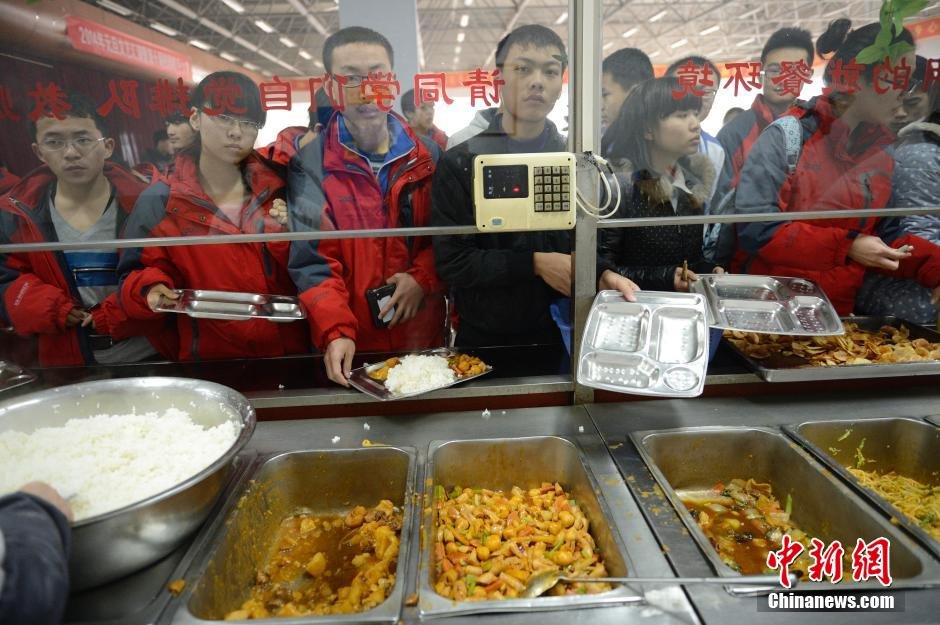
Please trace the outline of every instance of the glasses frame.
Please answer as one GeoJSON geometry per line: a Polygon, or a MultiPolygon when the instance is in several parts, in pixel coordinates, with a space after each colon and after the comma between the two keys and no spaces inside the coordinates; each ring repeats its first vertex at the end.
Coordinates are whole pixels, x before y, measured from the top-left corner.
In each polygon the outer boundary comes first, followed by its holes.
{"type": "Polygon", "coordinates": [[[84,155],[89,153],[98,145],[107,139],[107,137],[102,137],[95,139],[87,137],[79,137],[68,139],[45,139],[37,144],[43,149],[50,152],[57,153],[65,152],[69,146],[73,147],[78,153],[84,155]],[[49,146],[49,142],[54,142],[61,141],[62,145],[58,147],[49,146]],[[79,141],[88,142],[84,148],[78,144],[79,141]]]}
{"type": "Polygon", "coordinates": [[[243,131],[246,129],[257,133],[264,127],[263,123],[240,119],[221,113],[211,113],[203,109],[202,112],[217,123],[220,127],[226,130],[230,130],[236,127],[243,131]]]}

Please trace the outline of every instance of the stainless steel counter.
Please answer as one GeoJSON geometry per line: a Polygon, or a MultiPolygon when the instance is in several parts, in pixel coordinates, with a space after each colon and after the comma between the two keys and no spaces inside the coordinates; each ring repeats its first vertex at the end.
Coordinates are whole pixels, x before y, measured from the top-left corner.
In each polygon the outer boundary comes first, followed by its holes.
{"type": "MultiPolygon", "coordinates": [[[[906,390],[901,394],[874,393],[836,396],[814,395],[810,398],[789,396],[686,400],[594,405],[586,407],[641,509],[677,574],[684,576],[711,576],[715,573],[655,481],[628,437],[634,431],[710,425],[778,427],[810,420],[839,418],[918,417],[940,414],[940,389],[934,386],[906,390]]],[[[704,623],[776,625],[791,625],[796,621],[832,625],[851,622],[855,625],[937,623],[940,619],[940,592],[937,588],[895,592],[896,601],[904,601],[904,611],[897,612],[758,612],[758,607],[767,605],[767,598],[735,598],[720,588],[689,586],[685,589],[704,623]]]]}
{"type": "MultiPolygon", "coordinates": [[[[615,525],[635,567],[631,575],[672,577],[673,573],[599,437],[585,409],[580,407],[557,407],[506,411],[497,410],[488,415],[478,412],[449,413],[408,417],[381,417],[305,420],[259,423],[246,451],[263,456],[289,450],[351,448],[360,447],[364,438],[378,443],[418,448],[418,485],[422,484],[429,445],[433,441],[448,440],[555,435],[569,439],[578,446],[614,519],[615,525]]],[[[647,593],[648,603],[576,610],[528,613],[454,616],[441,620],[446,623],[536,625],[579,623],[606,624],[641,623],[653,625],[700,622],[682,590],[676,586],[666,586],[647,593]]],[[[188,590],[171,601],[157,623],[168,625],[182,619],[189,594],[188,590]]],[[[417,592],[419,548],[409,553],[408,574],[400,583],[405,583],[405,595],[417,592]]],[[[419,620],[418,607],[405,607],[402,614],[403,623],[415,623],[419,620]]],[[[188,572],[183,576],[189,588],[198,581],[188,572]]],[[[219,530],[221,523],[219,518],[208,533],[219,530]]],[[[411,537],[418,544],[417,526],[411,537]]]]}

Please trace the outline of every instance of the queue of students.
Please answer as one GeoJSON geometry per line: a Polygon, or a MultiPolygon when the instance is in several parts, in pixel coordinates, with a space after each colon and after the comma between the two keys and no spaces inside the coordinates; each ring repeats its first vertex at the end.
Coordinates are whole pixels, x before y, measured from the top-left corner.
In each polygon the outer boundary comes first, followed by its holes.
{"type": "MultiPolygon", "coordinates": [[[[320,105],[308,128],[286,128],[270,147],[252,148],[265,119],[258,87],[242,74],[221,71],[206,77],[193,91],[191,116],[166,120],[166,142],[174,158],[147,171],[150,186],[111,159],[115,144],[91,104],[76,96],[63,120],[43,116],[32,126],[34,152],[44,165],[13,185],[0,202],[0,243],[101,240],[473,224],[472,162],[477,154],[565,151],[567,142],[547,117],[560,96],[568,58],[563,41],[548,27],[529,25],[514,29],[498,44],[494,62],[505,82],[500,106],[484,111],[449,140],[435,129],[432,109],[405,107],[408,120],[364,97],[360,85],[369,73],[394,71],[394,50],[382,34],[362,27],[343,28],[326,39],[322,54],[327,71],[344,91],[345,109],[334,112],[320,105]],[[237,88],[230,112],[216,110],[208,86],[220,80],[237,88]]],[[[0,317],[18,333],[38,337],[38,363],[44,366],[128,362],[158,357],[188,360],[323,353],[329,378],[343,385],[357,351],[410,351],[444,344],[451,323],[460,346],[560,343],[561,335],[548,310],[552,302],[570,295],[572,264],[570,231],[513,234],[332,239],[314,241],[164,246],[7,254],[0,256],[0,317]],[[196,319],[159,312],[158,306],[184,288],[298,295],[308,314],[308,324],[196,319]],[[447,295],[455,301],[456,316],[447,315],[447,295]]],[[[847,20],[836,20],[813,47],[809,32],[788,27],[773,34],[762,52],[765,86],[752,104],[714,138],[701,131],[714,94],[674,96],[681,84],[676,76],[686,65],[713,66],[707,58],[691,57],[675,62],[665,78],[654,79],[648,58],[635,48],[615,52],[603,65],[604,140],[601,148],[615,167],[623,195],[618,218],[702,214],[723,202],[737,212],[788,212],[821,209],[877,208],[937,201],[937,91],[919,98],[881,87],[874,65],[863,65],[857,91],[847,91],[831,78],[836,63],[847,63],[878,37],[878,23],[852,30],[847,20]],[[817,52],[828,59],[825,94],[806,103],[784,93],[773,80],[784,63],[812,62],[817,52]],[[903,118],[914,123],[900,130],[901,145],[889,126],[903,118]]],[[[935,220],[899,223],[892,219],[827,220],[741,224],[725,232],[726,254],[719,260],[704,254],[700,226],[601,230],[598,257],[598,288],[619,289],[629,300],[637,288],[687,290],[701,272],[726,271],[803,276],[818,281],[842,314],[856,309],[856,293],[874,270],[906,285],[918,282],[919,307],[936,298],[940,275],[935,220]]],[[[904,29],[893,39],[912,42],[904,29]]]]}

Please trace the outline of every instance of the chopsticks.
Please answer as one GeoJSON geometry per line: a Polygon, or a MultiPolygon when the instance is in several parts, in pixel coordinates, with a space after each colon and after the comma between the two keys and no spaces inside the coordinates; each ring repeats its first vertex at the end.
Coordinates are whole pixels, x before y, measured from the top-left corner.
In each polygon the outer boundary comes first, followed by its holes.
{"type": "Polygon", "coordinates": [[[683,262],[681,278],[682,282],[688,282],[688,262],[689,261],[685,260],[683,262]]]}

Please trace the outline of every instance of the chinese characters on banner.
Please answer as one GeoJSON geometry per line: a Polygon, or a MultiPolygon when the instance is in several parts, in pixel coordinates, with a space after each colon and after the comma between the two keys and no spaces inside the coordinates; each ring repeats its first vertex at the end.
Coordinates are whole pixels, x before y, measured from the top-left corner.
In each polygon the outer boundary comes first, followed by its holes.
{"type": "MultiPolygon", "coordinates": [[[[690,95],[700,97],[718,88],[733,89],[735,96],[762,88],[765,80],[780,88],[781,93],[799,97],[804,86],[812,82],[813,69],[802,60],[798,62],[786,62],[765,69],[757,62],[724,63],[727,78],[722,86],[722,77],[711,68],[689,62],[676,71],[680,87],[671,94],[677,99],[690,95]]],[[[149,87],[132,80],[109,80],[107,96],[96,109],[103,116],[109,116],[116,108],[125,115],[140,119],[141,103],[138,96],[141,86],[149,96],[147,107],[165,117],[175,112],[188,114],[190,107],[189,88],[181,76],[174,81],[162,78],[149,87]]],[[[363,76],[324,75],[307,80],[308,101],[315,102],[316,91],[322,89],[334,109],[341,111],[346,107],[347,89],[359,88],[359,101],[373,102],[384,112],[392,109],[402,90],[395,73],[378,72],[363,76]]],[[[34,122],[42,116],[62,118],[68,111],[67,93],[54,82],[38,83],[25,93],[28,106],[18,109],[9,89],[0,83],[0,121],[19,121],[24,114],[34,122]]],[[[505,83],[498,68],[490,72],[478,68],[466,74],[459,83],[468,90],[471,107],[499,105],[501,88],[505,83]]],[[[887,59],[875,68],[873,88],[880,94],[895,91],[905,92],[920,85],[912,85],[913,68],[903,59],[893,66],[887,59]]],[[[413,78],[415,107],[429,102],[451,104],[455,101],[447,92],[447,75],[442,72],[416,74],[413,78]]],[[[204,110],[210,114],[245,114],[235,103],[240,95],[240,86],[224,79],[217,84],[214,80],[209,86],[204,110]]],[[[293,102],[292,83],[274,75],[272,82],[259,83],[263,110],[291,110],[293,102]]],[[[854,62],[836,61],[830,73],[833,88],[853,94],[861,89],[858,82],[865,67],[854,62]]],[[[922,85],[927,92],[934,82],[940,81],[940,59],[929,59],[922,85]]]]}
{"type": "MultiPolygon", "coordinates": [[[[890,571],[890,541],[886,538],[880,537],[868,542],[858,538],[851,555],[852,581],[862,582],[874,579],[887,588],[892,582],[890,571]]],[[[810,581],[820,582],[827,578],[833,585],[843,580],[843,562],[845,550],[838,539],[827,546],[824,542],[816,538],[812,538],[808,554],[813,561],[806,572],[810,581]]],[[[780,550],[768,552],[766,563],[768,568],[779,571],[780,585],[785,588],[790,588],[789,568],[805,550],[804,545],[791,539],[789,535],[783,534],[780,550]]]]}

